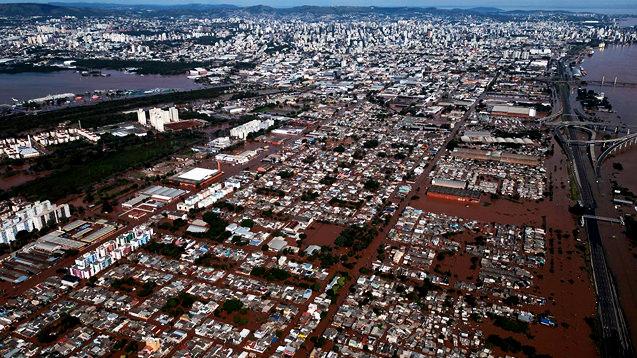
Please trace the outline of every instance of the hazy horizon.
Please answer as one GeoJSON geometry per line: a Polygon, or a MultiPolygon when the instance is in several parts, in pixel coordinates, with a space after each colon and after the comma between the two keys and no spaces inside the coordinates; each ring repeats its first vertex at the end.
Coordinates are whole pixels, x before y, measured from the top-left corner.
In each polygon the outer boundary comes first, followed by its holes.
{"type": "Polygon", "coordinates": [[[360,0],[240,0],[136,0],[132,1],[118,0],[102,0],[94,1],[78,0],[50,1],[34,0],[28,1],[0,0],[0,3],[95,3],[127,5],[173,5],[196,4],[223,4],[243,6],[265,5],[275,7],[289,7],[305,5],[326,6],[368,6],[391,7],[427,7],[450,8],[485,7],[495,7],[505,9],[535,9],[558,10],[605,10],[607,11],[637,9],[637,2],[624,0],[604,2],[602,7],[598,0],[567,0],[558,2],[546,0],[529,0],[524,2],[507,0],[462,0],[458,1],[450,0],[400,0],[396,1],[382,0],[378,1],[360,0]]]}

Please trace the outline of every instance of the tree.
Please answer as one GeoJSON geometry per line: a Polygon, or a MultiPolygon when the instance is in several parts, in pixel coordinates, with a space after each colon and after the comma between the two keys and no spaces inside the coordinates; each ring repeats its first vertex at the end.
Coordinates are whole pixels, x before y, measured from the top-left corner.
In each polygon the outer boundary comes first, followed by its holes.
{"type": "Polygon", "coordinates": [[[363,143],[363,147],[369,149],[377,147],[379,145],[379,141],[376,139],[369,139],[371,140],[367,140],[363,143]]]}
{"type": "Polygon", "coordinates": [[[370,191],[377,191],[380,187],[380,183],[374,179],[368,179],[364,184],[364,188],[370,191]]]}
{"type": "Polygon", "coordinates": [[[241,221],[240,226],[248,228],[252,228],[255,224],[254,220],[247,218],[246,218],[241,221]]]}

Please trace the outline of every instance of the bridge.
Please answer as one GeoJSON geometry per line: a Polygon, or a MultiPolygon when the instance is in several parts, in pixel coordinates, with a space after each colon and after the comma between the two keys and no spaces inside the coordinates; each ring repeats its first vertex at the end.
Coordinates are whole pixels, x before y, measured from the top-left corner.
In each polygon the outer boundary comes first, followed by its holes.
{"type": "Polygon", "coordinates": [[[581,140],[575,139],[577,140],[568,140],[569,144],[581,145],[596,144],[612,144],[623,143],[631,140],[636,138],[637,134],[629,134],[623,137],[604,139],[599,139],[581,140]]]}
{"type": "Polygon", "coordinates": [[[637,144],[637,135],[634,134],[623,138],[623,140],[615,142],[604,150],[599,156],[594,164],[595,166],[595,173],[599,176],[601,172],[601,166],[604,160],[609,156],[617,152],[628,148],[637,144]]]}
{"type": "Polygon", "coordinates": [[[604,81],[589,81],[583,80],[578,82],[582,85],[600,86],[615,87],[622,87],[633,88],[637,88],[637,83],[629,82],[612,82],[612,83],[604,81]]]}
{"type": "Polygon", "coordinates": [[[616,87],[620,87],[637,88],[637,83],[633,82],[617,81],[617,79],[611,82],[609,81],[605,81],[605,77],[601,80],[588,80],[576,79],[566,80],[558,78],[546,77],[537,77],[532,79],[533,80],[541,82],[549,82],[559,84],[559,83],[578,86],[599,86],[616,87]]]}
{"type": "Polygon", "coordinates": [[[590,135],[590,139],[569,139],[561,137],[564,143],[571,145],[588,145],[590,158],[596,173],[599,177],[603,163],[610,155],[633,146],[637,143],[637,133],[630,133],[630,127],[637,127],[634,125],[625,125],[622,127],[627,127],[627,134],[621,137],[604,139],[597,139],[595,131],[587,127],[600,127],[605,128],[611,126],[607,123],[587,121],[559,121],[555,122],[545,122],[544,124],[548,126],[553,126],[556,134],[560,133],[562,128],[574,128],[588,132],[590,135]],[[608,146],[601,152],[599,156],[595,156],[595,145],[608,146]]]}
{"type": "Polygon", "coordinates": [[[582,227],[584,224],[584,220],[587,219],[602,221],[619,224],[624,225],[625,225],[625,223],[623,219],[623,217],[616,218],[606,217],[594,215],[584,215],[581,217],[581,221],[582,227]]]}

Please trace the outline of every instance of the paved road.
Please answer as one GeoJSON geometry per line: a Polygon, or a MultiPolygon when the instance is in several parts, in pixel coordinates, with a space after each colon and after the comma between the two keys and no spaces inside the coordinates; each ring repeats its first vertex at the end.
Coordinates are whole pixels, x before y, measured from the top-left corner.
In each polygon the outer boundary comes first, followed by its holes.
{"type": "MultiPolygon", "coordinates": [[[[617,290],[611,273],[607,265],[597,221],[593,219],[584,219],[590,247],[590,257],[593,273],[593,277],[598,298],[598,313],[602,328],[602,357],[632,357],[634,353],[617,294],[617,290]]],[[[581,203],[585,210],[585,214],[596,216],[596,204],[595,195],[597,191],[597,177],[590,161],[587,147],[569,145],[565,140],[578,138],[575,128],[567,128],[566,138],[556,131],[557,136],[573,165],[581,196],[581,203]]],[[[576,116],[570,102],[570,87],[561,82],[558,86],[559,97],[564,109],[564,115],[576,116]]],[[[568,73],[561,62],[558,67],[563,77],[568,78],[568,73]]]]}

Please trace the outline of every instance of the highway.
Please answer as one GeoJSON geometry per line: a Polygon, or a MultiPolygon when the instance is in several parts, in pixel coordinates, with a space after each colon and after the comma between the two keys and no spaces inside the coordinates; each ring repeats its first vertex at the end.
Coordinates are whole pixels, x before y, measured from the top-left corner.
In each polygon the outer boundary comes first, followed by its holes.
{"type": "MultiPolygon", "coordinates": [[[[633,348],[617,294],[617,290],[611,273],[607,265],[597,220],[585,218],[584,223],[590,245],[590,259],[597,296],[598,312],[602,330],[602,340],[601,353],[603,357],[633,357],[633,348]]],[[[565,139],[558,128],[555,133],[567,155],[573,164],[574,172],[580,191],[581,196],[580,200],[586,215],[596,216],[596,201],[595,197],[597,182],[597,176],[590,160],[587,146],[569,145],[569,140],[576,140],[577,133],[575,128],[567,127],[565,139]]],[[[563,62],[558,67],[561,77],[565,80],[555,85],[566,116],[576,116],[570,102],[569,72],[563,62]]]]}

